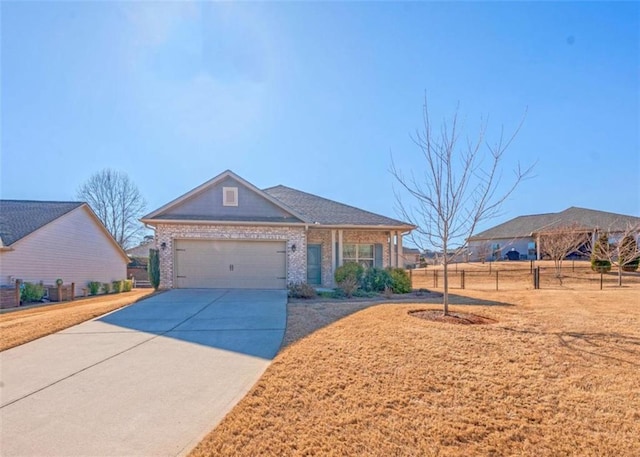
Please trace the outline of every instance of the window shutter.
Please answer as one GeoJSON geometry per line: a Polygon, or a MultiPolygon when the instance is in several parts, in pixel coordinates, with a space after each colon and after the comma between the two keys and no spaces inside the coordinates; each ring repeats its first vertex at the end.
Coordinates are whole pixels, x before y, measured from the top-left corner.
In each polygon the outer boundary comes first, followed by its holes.
{"type": "Polygon", "coordinates": [[[374,267],[378,268],[382,268],[383,266],[383,248],[382,244],[375,244],[374,263],[374,267]]]}

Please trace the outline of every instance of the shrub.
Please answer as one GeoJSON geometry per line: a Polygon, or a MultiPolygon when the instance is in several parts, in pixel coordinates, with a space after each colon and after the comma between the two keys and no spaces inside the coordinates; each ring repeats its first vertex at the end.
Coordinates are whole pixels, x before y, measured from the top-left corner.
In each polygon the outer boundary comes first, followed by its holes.
{"type": "Polygon", "coordinates": [[[346,276],[342,281],[338,283],[339,287],[344,293],[347,298],[351,298],[358,289],[359,287],[359,282],[352,276],[346,276]]]}
{"type": "Polygon", "coordinates": [[[157,249],[149,249],[149,259],[148,270],[149,280],[154,289],[157,291],[160,283],[160,280],[159,253],[157,249]]]}
{"type": "Polygon", "coordinates": [[[611,269],[611,264],[610,260],[606,256],[606,254],[609,250],[608,236],[606,234],[602,234],[598,239],[594,247],[591,257],[591,268],[595,271],[601,273],[608,273],[611,269]]]}
{"type": "Polygon", "coordinates": [[[348,262],[343,265],[337,268],[334,274],[334,279],[338,284],[349,278],[354,279],[358,283],[360,283],[364,272],[364,268],[360,264],[353,262],[348,262]]]}
{"type": "Polygon", "coordinates": [[[89,290],[89,295],[97,295],[102,285],[100,282],[95,281],[87,282],[87,286],[89,290]]]}
{"type": "Polygon", "coordinates": [[[391,288],[393,292],[399,294],[403,294],[410,293],[412,285],[410,277],[404,269],[400,268],[390,268],[389,270],[392,281],[391,284],[391,288]]]}
{"type": "Polygon", "coordinates": [[[306,283],[291,283],[288,288],[288,296],[292,298],[301,298],[306,299],[315,298],[317,295],[315,288],[311,286],[306,283]]]}
{"type": "Polygon", "coordinates": [[[122,281],[123,285],[123,292],[129,292],[132,290],[133,286],[133,281],[131,280],[124,280],[122,281]]]}
{"type": "Polygon", "coordinates": [[[41,301],[44,296],[45,292],[44,286],[41,284],[36,284],[28,282],[24,282],[21,286],[20,294],[20,298],[22,302],[26,303],[31,302],[37,302],[41,301]]]}
{"type": "Polygon", "coordinates": [[[392,278],[390,273],[386,270],[378,268],[371,268],[367,269],[362,278],[361,286],[365,291],[374,292],[383,292],[387,287],[391,287],[392,283],[392,278]]]}
{"type": "Polygon", "coordinates": [[[111,283],[103,283],[101,287],[101,292],[105,294],[109,294],[111,290],[111,283]]]}
{"type": "Polygon", "coordinates": [[[112,281],[112,289],[113,293],[118,293],[122,292],[123,285],[123,281],[121,280],[115,280],[117,281],[112,281]]]}

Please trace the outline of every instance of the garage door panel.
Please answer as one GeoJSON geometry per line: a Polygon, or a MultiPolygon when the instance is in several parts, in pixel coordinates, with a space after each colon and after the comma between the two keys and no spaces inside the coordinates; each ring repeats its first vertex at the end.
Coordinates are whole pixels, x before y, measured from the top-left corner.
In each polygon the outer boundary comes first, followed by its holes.
{"type": "Polygon", "coordinates": [[[251,288],[282,289],[286,287],[286,247],[285,242],[187,240],[177,240],[175,256],[176,288],[251,288]]]}

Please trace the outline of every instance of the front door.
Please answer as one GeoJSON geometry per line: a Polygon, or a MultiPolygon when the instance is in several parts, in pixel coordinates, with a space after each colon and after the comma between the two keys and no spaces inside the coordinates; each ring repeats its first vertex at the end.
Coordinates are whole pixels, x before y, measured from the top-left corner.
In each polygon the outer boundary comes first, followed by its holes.
{"type": "Polygon", "coordinates": [[[321,245],[307,245],[307,283],[313,285],[321,285],[321,245]]]}

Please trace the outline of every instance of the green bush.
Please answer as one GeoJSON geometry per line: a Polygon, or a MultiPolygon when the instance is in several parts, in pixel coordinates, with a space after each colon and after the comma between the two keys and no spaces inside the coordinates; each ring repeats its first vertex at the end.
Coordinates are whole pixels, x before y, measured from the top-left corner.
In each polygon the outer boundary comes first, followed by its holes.
{"type": "Polygon", "coordinates": [[[292,298],[301,298],[306,299],[315,298],[317,295],[315,288],[306,283],[291,283],[288,288],[288,296],[292,298]]]}
{"type": "Polygon", "coordinates": [[[339,287],[344,293],[346,297],[351,298],[360,285],[364,273],[364,269],[360,264],[353,262],[349,262],[337,268],[334,274],[334,278],[339,287]]]}
{"type": "Polygon", "coordinates": [[[156,249],[149,249],[149,259],[148,270],[149,280],[154,289],[157,291],[160,283],[159,251],[156,249]]]}
{"type": "Polygon", "coordinates": [[[353,279],[359,284],[363,276],[364,268],[360,264],[353,262],[348,262],[341,266],[336,269],[334,276],[335,281],[339,284],[347,279],[353,279]]]}
{"type": "Polygon", "coordinates": [[[28,282],[21,283],[20,298],[23,303],[36,302],[41,301],[44,296],[45,292],[44,286],[41,284],[36,284],[28,282]]]}
{"type": "Polygon", "coordinates": [[[386,270],[378,268],[368,268],[365,272],[362,278],[361,285],[362,289],[368,292],[383,292],[387,287],[391,287],[393,281],[390,273],[386,270]]]}
{"type": "Polygon", "coordinates": [[[412,286],[410,277],[404,269],[400,268],[390,268],[389,270],[392,281],[390,286],[393,292],[399,294],[403,294],[410,293],[412,286]]]}
{"type": "Polygon", "coordinates": [[[594,247],[591,257],[591,266],[592,270],[601,273],[608,273],[611,269],[611,263],[606,254],[608,253],[609,249],[608,237],[607,234],[602,234],[598,239],[594,247]]]}
{"type": "Polygon", "coordinates": [[[101,292],[105,294],[109,294],[111,290],[111,283],[103,283],[101,287],[101,292]]]}
{"type": "Polygon", "coordinates": [[[96,281],[92,281],[87,283],[87,286],[89,290],[89,295],[97,295],[101,288],[102,284],[96,281]]]}
{"type": "Polygon", "coordinates": [[[133,286],[133,281],[131,280],[124,280],[122,281],[123,287],[123,292],[129,292],[132,290],[133,286]]]}
{"type": "Polygon", "coordinates": [[[123,285],[123,281],[121,280],[115,280],[117,281],[112,281],[112,289],[113,293],[118,293],[122,292],[123,285]]]}

